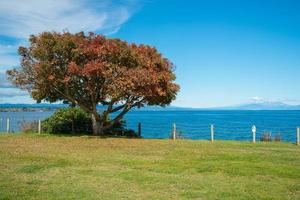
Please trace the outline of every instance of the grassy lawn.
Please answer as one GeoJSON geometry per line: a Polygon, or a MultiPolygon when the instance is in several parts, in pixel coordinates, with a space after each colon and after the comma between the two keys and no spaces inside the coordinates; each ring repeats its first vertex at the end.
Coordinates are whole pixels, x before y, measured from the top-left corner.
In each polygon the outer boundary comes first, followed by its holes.
{"type": "Polygon", "coordinates": [[[271,199],[300,199],[300,147],[290,143],[261,143],[253,144],[246,142],[233,142],[217,141],[212,144],[207,141],[178,140],[174,142],[169,140],[121,139],[112,138],[106,139],[87,137],[70,137],[22,135],[1,135],[0,140],[0,199],[156,199],[271,199]]]}

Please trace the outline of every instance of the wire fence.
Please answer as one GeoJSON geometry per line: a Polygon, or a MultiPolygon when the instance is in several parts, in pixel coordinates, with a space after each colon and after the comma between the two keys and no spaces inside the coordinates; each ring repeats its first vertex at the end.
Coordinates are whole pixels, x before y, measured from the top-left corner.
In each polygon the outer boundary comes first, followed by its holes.
{"type": "MultiPolygon", "coordinates": [[[[272,113],[272,117],[267,115],[259,116],[256,120],[256,115],[247,118],[243,115],[235,116],[222,115],[222,113],[213,113],[213,115],[190,114],[184,115],[166,112],[165,113],[151,112],[136,112],[130,114],[125,118],[126,122],[126,128],[131,129],[138,132],[138,124],[141,123],[141,136],[144,138],[164,138],[162,139],[173,138],[174,128],[174,123],[176,126],[176,139],[212,140],[212,133],[214,140],[227,140],[252,141],[254,137],[255,141],[265,140],[263,141],[272,140],[291,142],[299,142],[299,118],[299,112],[296,116],[293,112],[289,117],[286,113],[280,115],[272,113]],[[255,136],[253,136],[252,126],[255,125],[255,136]],[[213,126],[213,134],[212,131],[212,124],[213,126]],[[237,118],[240,120],[233,120],[237,118]]],[[[4,133],[8,132],[13,133],[17,133],[21,132],[27,122],[34,122],[36,123],[31,123],[35,130],[41,132],[41,124],[43,120],[53,114],[53,112],[32,112],[12,113],[1,113],[0,124],[0,132],[4,133]]]]}
{"type": "MultiPolygon", "coordinates": [[[[141,135],[145,138],[173,138],[174,129],[174,125],[176,126],[175,131],[177,139],[189,139],[198,140],[196,139],[205,140],[212,140],[212,133],[214,140],[228,140],[249,141],[253,141],[253,132],[252,130],[253,126],[256,128],[255,135],[255,141],[262,141],[275,140],[280,141],[293,142],[297,141],[297,131],[299,131],[299,127],[259,127],[252,125],[234,126],[208,124],[174,123],[175,124],[143,123],[141,130],[141,135]],[[213,125],[213,131],[211,130],[213,125]]],[[[135,130],[137,130],[137,125],[130,124],[129,128],[130,127],[135,130]]]]}

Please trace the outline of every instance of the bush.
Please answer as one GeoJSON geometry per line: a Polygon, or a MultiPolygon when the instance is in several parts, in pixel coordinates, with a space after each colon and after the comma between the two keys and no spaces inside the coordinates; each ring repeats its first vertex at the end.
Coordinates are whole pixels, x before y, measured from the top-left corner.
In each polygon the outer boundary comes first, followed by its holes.
{"type": "Polygon", "coordinates": [[[92,132],[92,123],[91,118],[88,113],[79,108],[61,108],[63,109],[58,109],[54,114],[42,122],[42,126],[43,132],[55,134],[71,134],[69,133],[75,134],[82,133],[91,134],[92,132]]]}
{"type": "Polygon", "coordinates": [[[19,122],[20,126],[20,131],[24,133],[29,133],[38,132],[38,123],[40,123],[36,120],[32,121],[26,121],[24,120],[19,122]]]}
{"type": "MultiPolygon", "coordinates": [[[[186,139],[184,136],[183,132],[182,131],[178,131],[178,129],[176,132],[175,139],[186,139]]],[[[173,130],[172,132],[169,136],[169,139],[173,139],[173,130]]]]}
{"type": "Polygon", "coordinates": [[[272,133],[270,132],[265,132],[261,134],[260,141],[272,141],[272,133]]]}
{"type": "MultiPolygon", "coordinates": [[[[91,115],[80,108],[66,108],[58,109],[53,115],[42,122],[42,126],[43,132],[54,134],[83,134],[92,135],[92,122],[91,115]]],[[[126,121],[122,120],[116,124],[104,133],[107,135],[116,136],[137,137],[137,134],[133,130],[129,130],[125,129],[125,122],[126,121]]]]}
{"type": "Polygon", "coordinates": [[[277,133],[275,136],[274,140],[277,142],[280,142],[281,140],[281,133],[277,133]]]}

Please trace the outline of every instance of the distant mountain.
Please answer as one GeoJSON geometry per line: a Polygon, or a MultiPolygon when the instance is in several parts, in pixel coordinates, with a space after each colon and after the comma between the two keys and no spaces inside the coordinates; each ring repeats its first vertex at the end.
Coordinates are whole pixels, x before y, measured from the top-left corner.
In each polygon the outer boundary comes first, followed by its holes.
{"type": "Polygon", "coordinates": [[[169,111],[184,110],[195,110],[195,108],[178,107],[174,106],[167,106],[163,107],[159,106],[145,106],[147,107],[137,108],[138,107],[133,108],[133,110],[148,111],[169,111]]]}
{"type": "Polygon", "coordinates": [[[280,102],[258,102],[260,103],[256,103],[242,104],[242,105],[226,107],[220,108],[218,109],[233,110],[300,110],[300,105],[291,105],[280,102]]]}

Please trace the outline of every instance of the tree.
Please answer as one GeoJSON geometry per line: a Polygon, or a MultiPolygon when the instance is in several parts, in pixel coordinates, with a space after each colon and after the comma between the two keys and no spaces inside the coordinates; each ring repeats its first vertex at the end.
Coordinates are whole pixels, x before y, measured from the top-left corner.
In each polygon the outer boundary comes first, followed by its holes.
{"type": "Polygon", "coordinates": [[[93,127],[93,133],[99,136],[121,119],[128,111],[134,107],[141,107],[147,105],[156,105],[163,106],[168,105],[174,100],[179,89],[178,85],[174,83],[175,75],[173,72],[174,65],[167,59],[162,56],[155,48],[145,45],[130,44],[119,39],[110,39],[103,36],[92,33],[86,35],[83,33],[72,34],[67,32],[63,33],[51,32],[45,32],[35,36],[31,35],[29,40],[31,45],[27,48],[23,47],[19,47],[19,53],[21,57],[21,63],[19,67],[12,70],[7,71],[8,76],[12,83],[18,87],[28,91],[37,102],[46,101],[52,102],[59,101],[79,106],[92,115],[93,127]],[[99,104],[104,105],[105,109],[99,113],[96,107],[99,104]],[[117,112],[116,118],[109,119],[109,114],[117,112]]]}

